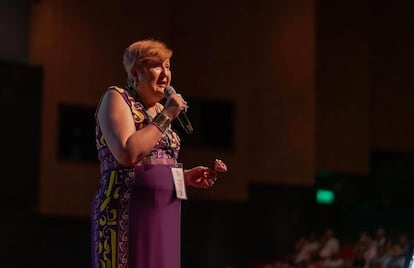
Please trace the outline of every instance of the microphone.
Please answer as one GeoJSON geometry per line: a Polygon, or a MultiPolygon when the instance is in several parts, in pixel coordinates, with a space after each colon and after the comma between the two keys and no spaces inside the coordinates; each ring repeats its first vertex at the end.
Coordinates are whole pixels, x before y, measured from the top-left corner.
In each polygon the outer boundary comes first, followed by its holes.
{"type": "MultiPolygon", "coordinates": [[[[180,124],[187,134],[192,134],[193,130],[193,128],[185,111],[182,111],[177,117],[180,124]]],[[[167,86],[164,90],[164,94],[167,99],[170,95],[176,94],[176,93],[175,89],[171,86],[167,86]]]]}

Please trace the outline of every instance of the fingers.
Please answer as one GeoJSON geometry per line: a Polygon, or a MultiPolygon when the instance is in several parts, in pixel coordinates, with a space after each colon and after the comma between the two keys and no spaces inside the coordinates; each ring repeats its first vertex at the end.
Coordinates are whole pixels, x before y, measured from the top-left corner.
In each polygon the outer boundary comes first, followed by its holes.
{"type": "Polygon", "coordinates": [[[217,179],[217,175],[214,171],[210,170],[206,171],[208,172],[204,172],[204,174],[205,180],[204,180],[206,184],[206,188],[209,188],[213,186],[217,179]]]}
{"type": "Polygon", "coordinates": [[[209,170],[204,172],[204,174],[203,174],[205,178],[214,182],[217,180],[217,174],[216,172],[209,169],[209,170]]]}
{"type": "Polygon", "coordinates": [[[226,165],[222,160],[216,159],[214,163],[214,167],[215,171],[220,172],[227,172],[227,168],[228,169],[226,165]]]}
{"type": "Polygon", "coordinates": [[[226,164],[221,160],[217,159],[215,159],[214,164],[214,170],[204,167],[199,167],[201,172],[202,170],[204,179],[202,182],[202,187],[205,188],[209,188],[213,186],[217,179],[218,172],[219,173],[227,172],[228,169],[226,164]]]}
{"type": "Polygon", "coordinates": [[[193,173],[194,178],[193,182],[195,187],[206,189],[210,188],[214,185],[217,180],[217,172],[207,167],[201,166],[199,166],[194,168],[190,171],[193,173]]]}
{"type": "Polygon", "coordinates": [[[187,107],[187,101],[184,100],[181,94],[174,94],[169,97],[169,99],[171,99],[172,104],[175,104],[178,108],[179,106],[180,110],[185,110],[187,107]]]}
{"type": "Polygon", "coordinates": [[[167,100],[166,105],[165,103],[165,108],[169,110],[173,118],[175,118],[183,111],[187,111],[188,107],[188,105],[187,103],[180,94],[172,94],[167,100]]]}
{"type": "Polygon", "coordinates": [[[210,179],[203,179],[201,184],[202,188],[210,188],[214,185],[215,181],[210,179]]]}
{"type": "Polygon", "coordinates": [[[177,98],[177,102],[178,106],[182,112],[184,110],[186,111],[188,107],[187,104],[187,103],[183,98],[181,94],[176,94],[177,98]]]}
{"type": "Polygon", "coordinates": [[[196,185],[201,188],[205,188],[204,189],[212,187],[217,179],[217,177],[213,175],[212,175],[208,172],[204,172],[202,176],[202,177],[197,178],[195,181],[196,185]]]}

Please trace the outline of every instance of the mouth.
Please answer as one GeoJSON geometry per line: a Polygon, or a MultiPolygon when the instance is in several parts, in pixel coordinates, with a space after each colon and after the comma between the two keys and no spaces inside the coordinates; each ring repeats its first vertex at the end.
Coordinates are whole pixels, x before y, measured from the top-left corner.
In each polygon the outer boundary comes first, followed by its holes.
{"type": "Polygon", "coordinates": [[[157,86],[163,88],[167,87],[168,85],[168,81],[167,79],[164,79],[157,81],[157,86]]]}

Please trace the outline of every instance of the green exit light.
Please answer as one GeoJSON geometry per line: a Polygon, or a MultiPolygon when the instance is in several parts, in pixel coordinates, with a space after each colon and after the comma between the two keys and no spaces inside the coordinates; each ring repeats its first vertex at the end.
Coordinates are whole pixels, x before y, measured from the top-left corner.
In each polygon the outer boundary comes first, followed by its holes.
{"type": "Polygon", "coordinates": [[[316,192],[316,202],[320,204],[331,204],[334,202],[335,196],[333,191],[324,189],[318,189],[316,192]]]}

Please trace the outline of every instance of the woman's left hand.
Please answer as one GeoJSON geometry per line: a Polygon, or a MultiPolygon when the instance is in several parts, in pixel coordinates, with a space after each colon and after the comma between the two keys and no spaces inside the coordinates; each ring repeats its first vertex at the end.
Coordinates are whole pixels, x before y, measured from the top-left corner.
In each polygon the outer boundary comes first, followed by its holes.
{"type": "Polygon", "coordinates": [[[217,179],[217,172],[207,167],[202,166],[198,166],[189,170],[185,170],[184,172],[185,180],[186,184],[194,187],[201,188],[208,188],[212,187],[217,179]]]}

